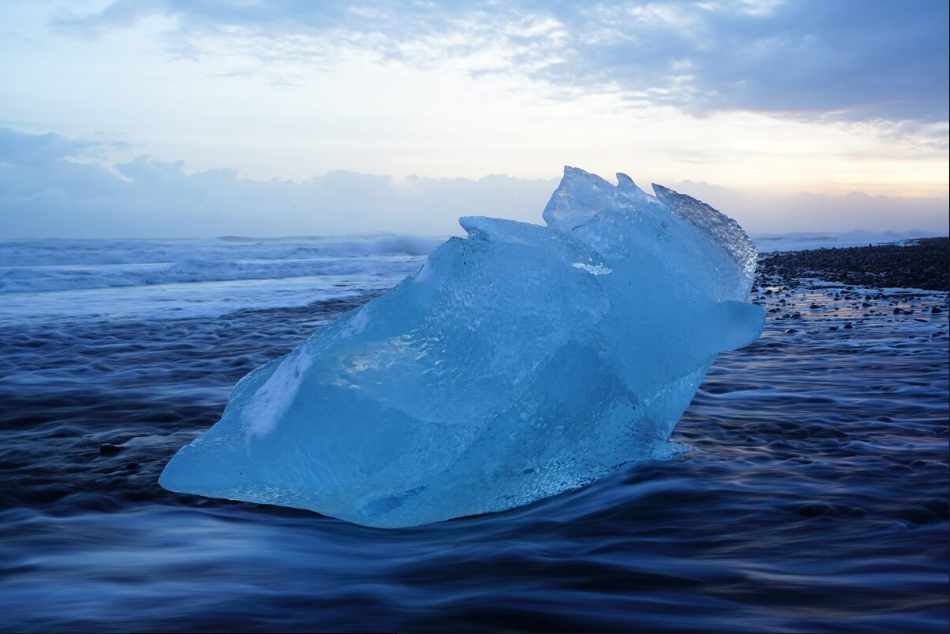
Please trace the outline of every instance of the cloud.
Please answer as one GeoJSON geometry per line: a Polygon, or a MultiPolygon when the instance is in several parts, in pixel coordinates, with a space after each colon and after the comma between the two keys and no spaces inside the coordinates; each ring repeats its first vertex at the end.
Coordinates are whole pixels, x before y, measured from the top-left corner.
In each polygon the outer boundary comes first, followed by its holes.
{"type": "Polygon", "coordinates": [[[111,28],[126,28],[134,25],[141,19],[153,13],[160,13],[171,7],[161,0],[119,0],[110,4],[98,12],[85,15],[78,15],[70,13],[62,14],[52,22],[52,26],[81,37],[92,39],[100,36],[111,28]]]}
{"type": "MultiPolygon", "coordinates": [[[[304,181],[245,179],[229,168],[189,173],[182,161],[167,162],[147,155],[114,166],[114,171],[98,164],[73,161],[70,157],[95,143],[69,140],[54,134],[32,135],[0,128],[0,238],[47,237],[206,237],[224,235],[278,236],[391,232],[418,235],[459,234],[458,216],[485,215],[541,223],[540,213],[556,185],[558,178],[529,180],[494,174],[480,179],[411,177],[399,182],[388,176],[336,171],[304,181]]],[[[803,195],[791,197],[756,196],[688,180],[673,187],[698,197],[732,215],[752,233],[827,230],[918,230],[947,234],[947,199],[901,199],[855,193],[842,197],[803,195]]]]}
{"type": "Polygon", "coordinates": [[[0,163],[24,166],[38,166],[45,165],[62,158],[79,156],[99,146],[99,142],[91,141],[73,141],[56,134],[34,135],[24,133],[5,128],[0,128],[0,163]]]}
{"type": "Polygon", "coordinates": [[[871,196],[862,192],[852,192],[843,196],[804,193],[788,196],[774,196],[746,193],[701,182],[684,181],[674,184],[672,188],[702,200],[734,217],[750,234],[755,235],[818,231],[844,232],[865,231],[915,232],[948,236],[948,214],[950,203],[947,198],[922,198],[871,196]]]}
{"type": "Polygon", "coordinates": [[[552,95],[571,96],[582,90],[619,92],[631,104],[668,104],[696,114],[737,108],[798,118],[939,122],[948,120],[948,6],[946,2],[905,3],[871,1],[858,4],[841,0],[746,0],[738,3],[681,1],[589,3],[518,1],[501,3],[367,2],[356,6],[343,2],[307,2],[227,3],[193,0],[117,1],[96,14],[58,17],[54,28],[91,38],[109,29],[126,27],[149,15],[160,14],[177,19],[174,48],[191,56],[213,55],[212,41],[259,60],[258,73],[286,59],[329,65],[340,48],[361,50],[383,59],[424,67],[448,59],[462,60],[472,74],[495,72],[522,74],[549,86],[552,95]]]}
{"type": "Polygon", "coordinates": [[[86,146],[86,142],[72,142],[55,135],[31,135],[0,128],[0,236],[7,238],[24,237],[200,237],[233,234],[264,236],[390,232],[423,235],[446,235],[459,232],[457,217],[465,215],[491,215],[536,221],[557,180],[529,180],[493,175],[478,180],[411,178],[402,183],[385,176],[336,171],[301,182],[274,179],[267,181],[241,178],[233,169],[215,169],[188,174],[182,161],[167,162],[147,155],[114,166],[115,172],[99,164],[70,161],[73,152],[86,146]]]}

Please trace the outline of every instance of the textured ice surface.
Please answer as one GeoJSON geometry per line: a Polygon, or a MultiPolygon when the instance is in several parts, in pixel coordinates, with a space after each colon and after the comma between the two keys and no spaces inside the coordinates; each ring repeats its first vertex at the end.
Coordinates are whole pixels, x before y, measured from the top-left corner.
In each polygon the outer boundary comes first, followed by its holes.
{"type": "Polygon", "coordinates": [[[161,485],[173,491],[303,508],[361,524],[382,527],[404,527],[514,507],[584,485],[621,464],[652,456],[664,445],[717,353],[752,343],[765,323],[761,308],[747,303],[757,252],[737,223],[697,200],[655,185],[652,197],[620,173],[618,187],[579,169],[569,168],[543,213],[547,227],[477,216],[459,219],[468,237],[451,239],[432,252],[424,266],[394,289],[317,332],[293,352],[248,374],[234,389],[220,422],[175,455],[160,478],[161,485]]]}

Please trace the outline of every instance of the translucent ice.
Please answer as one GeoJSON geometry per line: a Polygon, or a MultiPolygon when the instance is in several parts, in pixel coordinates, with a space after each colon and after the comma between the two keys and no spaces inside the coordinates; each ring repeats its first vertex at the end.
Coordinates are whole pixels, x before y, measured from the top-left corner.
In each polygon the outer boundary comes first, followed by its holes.
{"type": "Polygon", "coordinates": [[[747,301],[755,268],[756,251],[737,223],[697,200],[655,185],[652,197],[620,173],[617,187],[579,169],[569,168],[543,213],[547,227],[482,217],[460,218],[468,238],[452,238],[433,252],[422,268],[394,289],[317,332],[294,351],[248,374],[234,389],[220,422],[175,455],[159,482],[172,491],[302,508],[361,524],[382,527],[404,527],[514,507],[584,485],[623,463],[649,457],[663,446],[717,354],[752,343],[763,328],[764,312],[747,301]]]}

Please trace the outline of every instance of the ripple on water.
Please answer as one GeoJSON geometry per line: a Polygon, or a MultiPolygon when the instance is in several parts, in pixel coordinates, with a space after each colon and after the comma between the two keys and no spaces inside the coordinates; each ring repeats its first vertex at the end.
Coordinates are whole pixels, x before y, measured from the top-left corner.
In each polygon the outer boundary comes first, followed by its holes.
{"type": "Polygon", "coordinates": [[[761,279],[754,298],[770,311],[764,337],[748,348],[720,356],[671,439],[691,450],[668,460],[626,466],[587,488],[508,512],[399,531],[374,530],[300,511],[170,494],[157,486],[157,476],[173,452],[217,420],[232,385],[246,372],[290,350],[311,331],[370,297],[344,297],[303,307],[237,311],[220,318],[198,316],[144,320],[78,317],[41,324],[15,324],[0,330],[0,429],[0,629],[111,630],[218,629],[241,631],[305,629],[344,630],[948,630],[948,357],[947,294],[807,283],[792,287],[761,279]]]}

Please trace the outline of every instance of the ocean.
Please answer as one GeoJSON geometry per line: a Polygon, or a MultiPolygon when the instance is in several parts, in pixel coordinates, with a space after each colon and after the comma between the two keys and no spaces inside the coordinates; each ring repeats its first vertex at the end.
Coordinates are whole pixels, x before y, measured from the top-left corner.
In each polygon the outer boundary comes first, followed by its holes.
{"type": "MultiPolygon", "coordinates": [[[[670,440],[680,448],[671,459],[627,464],[588,487],[510,511],[403,530],[369,529],[302,511],[173,494],[158,487],[157,477],[172,454],[218,420],[231,388],[245,373],[291,350],[311,332],[390,288],[416,269],[439,240],[388,236],[342,238],[158,240],[28,240],[0,242],[0,630],[467,631],[948,631],[948,293],[899,288],[869,289],[809,279],[799,284],[761,277],[752,296],[769,313],[765,331],[757,343],[719,357],[670,440]]],[[[771,236],[762,250],[828,243],[822,236],[771,236]]]]}

